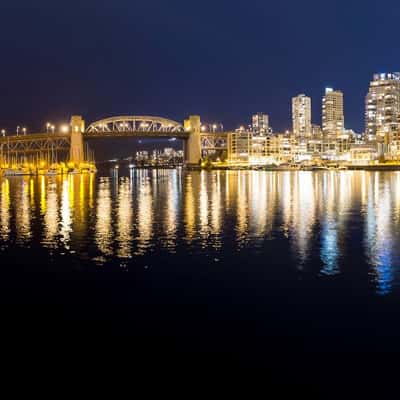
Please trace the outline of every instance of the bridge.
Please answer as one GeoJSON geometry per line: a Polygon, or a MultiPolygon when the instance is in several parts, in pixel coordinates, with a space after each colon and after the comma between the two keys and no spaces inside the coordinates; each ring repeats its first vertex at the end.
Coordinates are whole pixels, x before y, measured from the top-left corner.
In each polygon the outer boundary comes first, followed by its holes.
{"type": "Polygon", "coordinates": [[[217,133],[201,132],[200,116],[191,116],[182,124],[166,118],[150,116],[120,116],[103,119],[92,123],[85,130],[85,122],[81,116],[72,116],[69,131],[64,133],[42,133],[14,136],[0,137],[0,150],[2,156],[7,155],[11,156],[37,154],[47,154],[60,151],[69,153],[69,160],[77,165],[85,160],[84,149],[84,139],[108,138],[113,139],[132,137],[139,138],[175,138],[184,140],[185,164],[198,164],[203,155],[208,153],[226,149],[227,133],[221,132],[217,133]]]}
{"type": "Polygon", "coordinates": [[[88,127],[84,134],[85,137],[93,138],[104,137],[155,137],[166,138],[175,137],[184,139],[188,139],[191,133],[180,124],[171,120],[159,117],[143,116],[121,116],[101,120],[93,123],[88,127]]]}

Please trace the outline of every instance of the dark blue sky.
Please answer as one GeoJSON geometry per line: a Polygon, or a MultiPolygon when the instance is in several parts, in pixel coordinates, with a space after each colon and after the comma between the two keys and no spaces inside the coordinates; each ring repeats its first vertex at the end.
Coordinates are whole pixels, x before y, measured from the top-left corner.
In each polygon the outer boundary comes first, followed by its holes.
{"type": "Polygon", "coordinates": [[[200,114],[205,121],[221,120],[229,129],[248,121],[252,112],[267,112],[276,131],[290,127],[290,100],[293,95],[304,92],[313,98],[313,122],[320,123],[321,96],[326,85],[344,90],[346,127],[363,130],[363,102],[372,73],[400,70],[399,35],[400,5],[398,1],[318,1],[216,0],[189,1],[177,0],[112,0],[50,1],[2,0],[0,5],[1,81],[0,125],[10,129],[19,124],[25,124],[37,131],[46,120],[59,121],[68,119],[71,113],[83,114],[88,121],[116,114],[152,114],[170,117],[180,121],[191,113],[200,114]]]}

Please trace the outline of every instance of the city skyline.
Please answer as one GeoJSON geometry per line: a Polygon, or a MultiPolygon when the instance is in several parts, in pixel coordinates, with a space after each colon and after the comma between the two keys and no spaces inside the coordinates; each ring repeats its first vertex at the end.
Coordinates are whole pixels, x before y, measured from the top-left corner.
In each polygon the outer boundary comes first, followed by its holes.
{"type": "MultiPolygon", "coordinates": [[[[305,125],[310,125],[309,132],[310,136],[314,125],[316,125],[322,128],[324,124],[324,98],[332,94],[329,92],[340,93],[342,98],[340,107],[342,115],[347,121],[346,106],[346,101],[347,95],[340,87],[333,89],[333,87],[326,86],[321,93],[318,101],[307,94],[312,91],[310,89],[294,94],[288,99],[287,116],[287,121],[284,129],[276,129],[273,122],[274,117],[267,109],[259,110],[254,110],[249,114],[244,116],[232,125],[226,124],[221,119],[211,120],[204,118],[203,122],[212,126],[218,123],[218,129],[222,129],[227,126],[227,131],[233,131],[243,126],[254,127],[259,123],[255,118],[262,114],[266,119],[266,124],[267,128],[280,132],[290,131],[296,134],[294,118],[295,107],[294,100],[301,101],[296,107],[305,107],[307,115],[305,125]],[[305,101],[309,102],[307,104],[301,103],[305,101]]],[[[4,135],[26,134],[26,132],[41,132],[58,129],[61,132],[66,129],[71,112],[60,117],[52,118],[52,123],[48,122],[33,120],[31,125],[19,122],[14,126],[9,126],[6,122],[1,125],[1,134],[4,135]],[[57,119],[59,123],[52,124],[57,119]]],[[[366,90],[362,103],[362,124],[359,130],[348,124],[343,120],[341,125],[343,129],[350,129],[361,134],[367,133],[368,115],[366,111],[368,96],[371,92],[375,81],[379,81],[379,79],[396,79],[397,83],[396,90],[398,90],[400,99],[400,72],[385,71],[372,73],[370,79],[366,85],[366,90]]],[[[144,114],[156,116],[156,114],[148,112],[144,114]]],[[[122,115],[122,113],[117,112],[116,115],[122,115]]],[[[130,115],[128,111],[125,115],[130,115]]],[[[264,124],[263,120],[260,124],[264,124]]]]}
{"type": "MultiPolygon", "coordinates": [[[[73,114],[84,114],[88,120],[96,120],[106,115],[129,114],[141,115],[145,113],[168,116],[177,121],[187,115],[200,114],[205,121],[223,121],[231,130],[258,110],[269,113],[274,130],[282,131],[291,127],[288,113],[291,97],[304,92],[313,99],[319,99],[325,87],[338,87],[345,95],[346,126],[360,132],[364,129],[364,100],[372,73],[398,70],[399,61],[392,45],[385,39],[394,33],[400,6],[392,0],[386,3],[391,12],[387,13],[372,0],[363,3],[363,7],[356,7],[341,0],[332,5],[328,13],[321,2],[312,1],[305,8],[293,1],[269,4],[256,0],[243,4],[205,1],[198,7],[176,0],[169,6],[159,1],[135,4],[123,0],[115,1],[111,9],[106,2],[86,1],[84,7],[78,2],[58,3],[42,0],[34,3],[22,0],[16,4],[8,3],[0,5],[2,20],[3,73],[2,86],[3,97],[0,103],[0,120],[10,129],[18,125],[25,125],[36,131],[38,121],[63,121],[73,114]]],[[[320,108],[319,101],[313,101],[313,112],[315,117],[320,108]]]]}

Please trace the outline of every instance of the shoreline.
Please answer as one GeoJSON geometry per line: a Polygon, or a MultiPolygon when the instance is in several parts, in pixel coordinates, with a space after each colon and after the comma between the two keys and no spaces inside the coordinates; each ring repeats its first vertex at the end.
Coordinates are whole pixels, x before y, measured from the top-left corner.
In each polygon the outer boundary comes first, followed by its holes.
{"type": "Polygon", "coordinates": [[[312,167],[300,169],[301,168],[279,167],[241,167],[217,166],[205,168],[203,167],[190,166],[185,168],[186,170],[195,171],[203,171],[201,170],[210,171],[253,171],[280,172],[288,172],[292,171],[296,172],[300,171],[315,172],[333,171],[337,172],[344,171],[385,171],[389,172],[400,171],[400,165],[379,165],[357,166],[353,165],[351,166],[345,166],[345,168],[324,168],[312,167]]]}

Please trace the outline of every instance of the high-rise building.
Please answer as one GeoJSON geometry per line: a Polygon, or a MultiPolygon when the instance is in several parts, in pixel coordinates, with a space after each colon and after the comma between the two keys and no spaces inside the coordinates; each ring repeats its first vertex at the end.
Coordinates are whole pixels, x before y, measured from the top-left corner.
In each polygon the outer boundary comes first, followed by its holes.
{"type": "Polygon", "coordinates": [[[322,128],[324,136],[331,138],[336,138],[343,134],[344,128],[344,116],[343,97],[343,93],[340,91],[334,90],[331,88],[326,88],[325,95],[323,98],[322,107],[322,128]]]}
{"type": "Polygon", "coordinates": [[[268,134],[269,130],[269,118],[267,114],[262,113],[258,113],[252,116],[252,129],[253,133],[262,135],[264,134],[268,134]]]}
{"type": "Polygon", "coordinates": [[[374,74],[373,79],[370,84],[369,91],[366,97],[366,108],[365,112],[366,124],[365,131],[367,138],[372,139],[378,134],[385,135],[383,134],[398,130],[400,119],[400,73],[387,73],[382,74],[374,74]]]}
{"type": "Polygon", "coordinates": [[[296,138],[308,138],[312,135],[311,112],[311,99],[303,94],[301,94],[292,99],[292,109],[293,129],[293,133],[296,138]]]}

